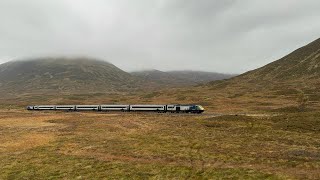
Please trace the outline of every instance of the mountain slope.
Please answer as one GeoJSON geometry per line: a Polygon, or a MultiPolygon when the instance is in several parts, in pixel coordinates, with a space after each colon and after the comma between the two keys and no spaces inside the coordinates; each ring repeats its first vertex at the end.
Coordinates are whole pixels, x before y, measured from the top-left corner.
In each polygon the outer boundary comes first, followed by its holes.
{"type": "Polygon", "coordinates": [[[78,92],[84,93],[89,92],[117,91],[130,88],[135,88],[137,85],[136,79],[129,74],[125,72],[113,65],[104,61],[84,58],[41,58],[37,59],[32,59],[21,61],[13,61],[0,65],[0,92],[25,92],[29,93],[34,92],[63,92],[67,93],[78,92]]]}
{"type": "Polygon", "coordinates": [[[169,71],[165,72],[157,70],[150,70],[148,71],[144,71],[132,72],[131,74],[145,81],[148,81],[165,86],[172,86],[170,87],[183,86],[194,85],[202,83],[206,83],[212,81],[225,79],[235,76],[233,75],[225,74],[208,72],[196,71],[169,71]]]}
{"type": "Polygon", "coordinates": [[[303,80],[314,80],[320,78],[320,39],[318,39],[305,46],[298,49],[286,56],[265,66],[255,70],[246,73],[236,78],[239,80],[243,79],[265,81],[272,81],[281,82],[303,80]]]}
{"type": "Polygon", "coordinates": [[[250,91],[252,89],[256,90],[263,89],[281,89],[290,87],[300,89],[313,89],[319,85],[320,73],[320,39],[317,39],[309,44],[296,50],[284,57],[280,59],[255,70],[250,71],[226,81],[220,82],[213,82],[209,83],[209,86],[218,87],[237,87],[242,89],[246,89],[250,91]]]}

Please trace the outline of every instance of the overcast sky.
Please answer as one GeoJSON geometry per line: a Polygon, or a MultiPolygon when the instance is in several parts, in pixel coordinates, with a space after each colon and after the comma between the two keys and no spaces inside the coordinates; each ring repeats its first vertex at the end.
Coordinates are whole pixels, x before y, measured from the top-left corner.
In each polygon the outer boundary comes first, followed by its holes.
{"type": "Polygon", "coordinates": [[[173,70],[199,70],[230,73],[241,73],[261,66],[273,61],[306,44],[320,37],[320,0],[315,0],[0,0],[0,63],[15,59],[30,57],[55,56],[88,56],[106,60],[127,71],[146,69],[173,70]]]}

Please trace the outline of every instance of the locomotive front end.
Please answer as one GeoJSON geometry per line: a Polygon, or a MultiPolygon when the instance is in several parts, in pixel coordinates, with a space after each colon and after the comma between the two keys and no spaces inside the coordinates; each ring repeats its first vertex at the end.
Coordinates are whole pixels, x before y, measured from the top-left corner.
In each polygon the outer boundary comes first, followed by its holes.
{"type": "Polygon", "coordinates": [[[200,105],[196,105],[196,108],[199,113],[203,113],[205,111],[204,107],[200,105]]]}

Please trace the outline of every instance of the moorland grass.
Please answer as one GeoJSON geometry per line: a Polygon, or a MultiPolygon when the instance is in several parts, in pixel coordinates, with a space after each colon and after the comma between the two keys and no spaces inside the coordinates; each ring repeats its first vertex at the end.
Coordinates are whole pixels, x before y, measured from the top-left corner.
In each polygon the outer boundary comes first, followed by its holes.
{"type": "Polygon", "coordinates": [[[118,114],[92,113],[40,112],[23,112],[11,113],[5,112],[0,112],[1,140],[0,153],[0,179],[68,179],[133,178],[137,179],[146,178],[213,179],[235,178],[246,179],[299,179],[303,178],[316,179],[320,177],[319,170],[320,166],[319,113],[315,112],[294,113],[268,116],[269,115],[257,116],[229,115],[214,117],[207,115],[200,116],[194,115],[158,114],[122,113],[118,114]],[[30,137],[31,135],[39,137],[33,139],[39,143],[33,143],[29,146],[17,140],[21,137],[30,137]],[[50,140],[43,139],[45,134],[50,135],[50,140]]]}

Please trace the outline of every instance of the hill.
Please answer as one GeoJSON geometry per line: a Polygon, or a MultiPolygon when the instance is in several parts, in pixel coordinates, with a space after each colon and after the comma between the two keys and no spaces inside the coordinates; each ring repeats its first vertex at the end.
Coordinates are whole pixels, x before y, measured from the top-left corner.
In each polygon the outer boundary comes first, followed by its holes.
{"type": "Polygon", "coordinates": [[[261,82],[277,82],[300,81],[311,81],[319,79],[320,75],[320,39],[318,39],[313,42],[305,46],[298,49],[286,56],[278,60],[252,71],[250,71],[234,79],[240,81],[261,82]]]}
{"type": "Polygon", "coordinates": [[[157,70],[147,70],[149,71],[144,71],[132,72],[131,74],[134,76],[144,80],[145,81],[147,81],[164,86],[171,87],[184,86],[197,85],[195,84],[207,83],[211,81],[226,79],[233,77],[234,75],[229,74],[215,73],[211,72],[193,71],[169,71],[165,72],[157,70]]]}
{"type": "Polygon", "coordinates": [[[307,106],[320,107],[320,85],[319,81],[320,77],[320,39],[318,39],[296,50],[280,59],[275,61],[255,70],[253,70],[225,81],[211,82],[205,86],[214,92],[219,92],[223,91],[229,93],[228,97],[254,99],[261,99],[261,103],[265,102],[278,101],[278,104],[286,105],[284,103],[289,100],[292,100],[287,105],[297,106],[307,106]]]}
{"type": "Polygon", "coordinates": [[[317,39],[309,44],[296,50],[284,57],[280,59],[255,70],[253,70],[226,81],[220,82],[212,82],[208,86],[228,88],[237,87],[244,90],[250,91],[273,90],[292,90],[306,92],[316,91],[317,88],[319,88],[320,70],[320,39],[317,39]]]}
{"type": "Polygon", "coordinates": [[[189,88],[172,89],[168,91],[161,91],[157,97],[150,99],[150,101],[159,101],[179,103],[190,103],[201,104],[212,111],[217,112],[228,112],[271,111],[299,111],[311,109],[320,109],[320,38],[313,42],[296,50],[280,59],[255,70],[250,71],[230,79],[214,81],[197,87],[189,88]]]}
{"type": "Polygon", "coordinates": [[[137,88],[137,81],[133,76],[126,72],[107,62],[95,59],[81,58],[40,58],[36,59],[31,59],[20,61],[12,61],[0,65],[0,92],[21,93],[47,93],[52,92],[75,93],[81,93],[113,91],[120,91],[126,89],[130,89],[137,88]]]}

